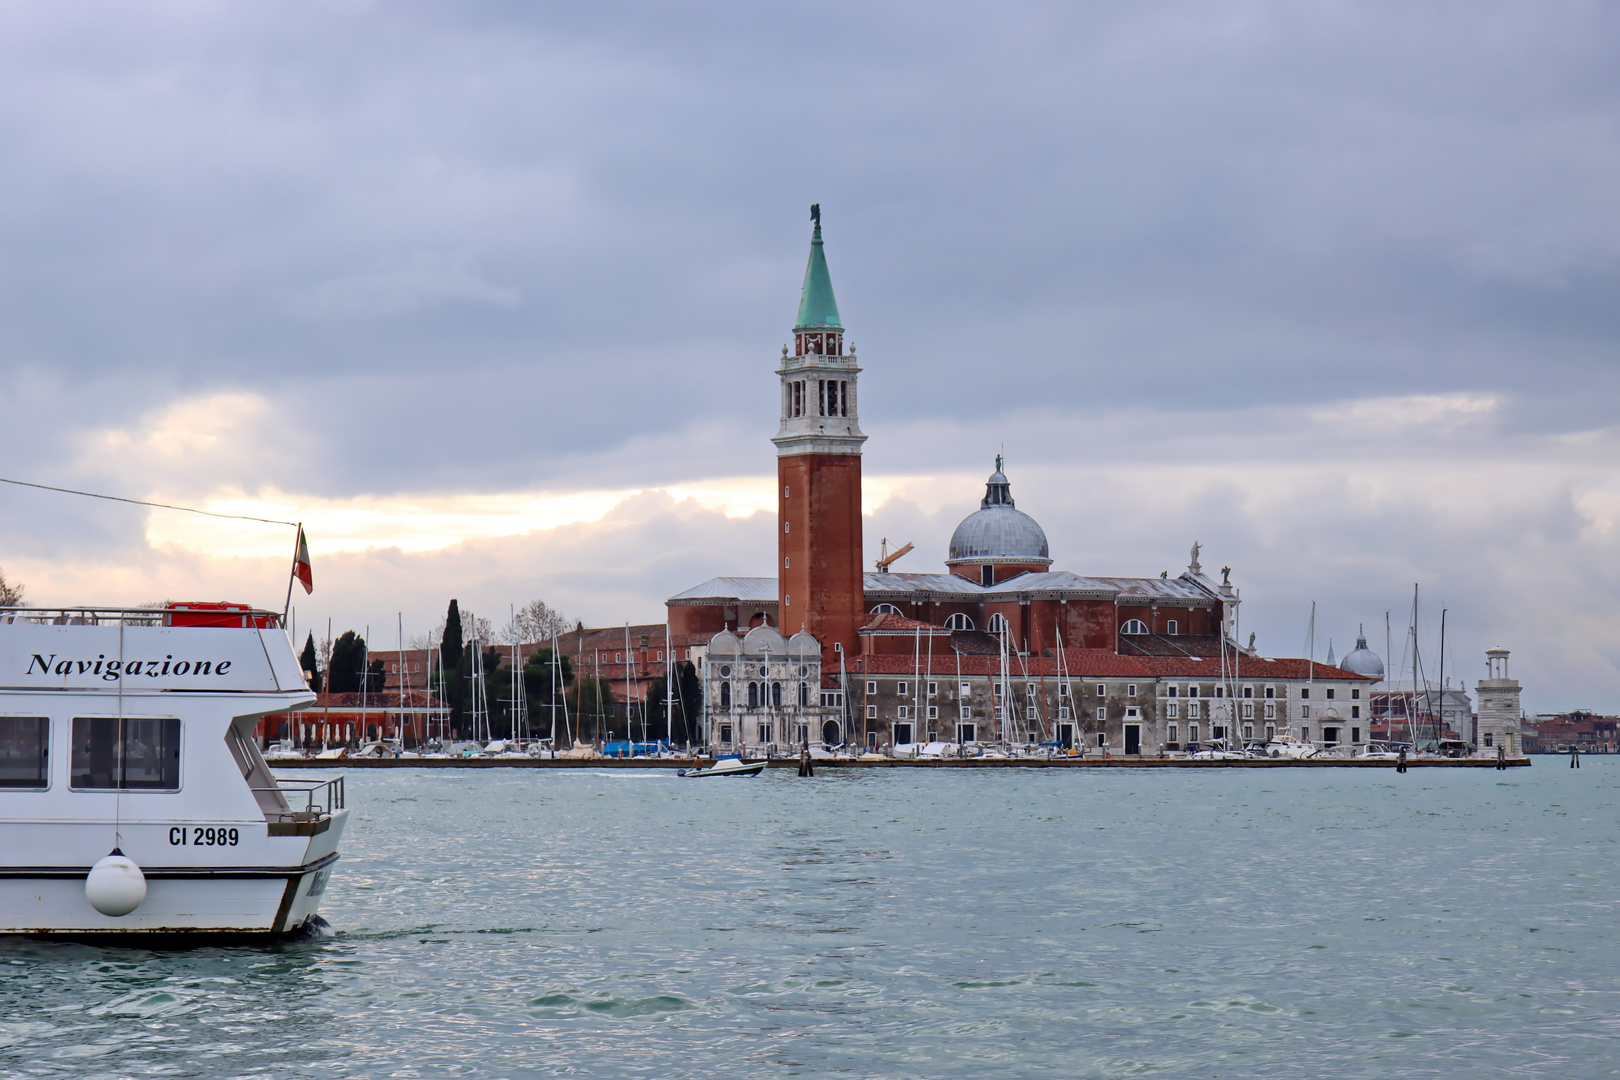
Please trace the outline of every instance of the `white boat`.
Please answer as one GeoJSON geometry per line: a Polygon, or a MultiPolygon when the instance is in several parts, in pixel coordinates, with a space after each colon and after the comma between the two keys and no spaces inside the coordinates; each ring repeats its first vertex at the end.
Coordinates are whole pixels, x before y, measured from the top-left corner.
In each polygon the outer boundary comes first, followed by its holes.
{"type": "Polygon", "coordinates": [[[290,739],[281,739],[265,750],[263,755],[267,761],[298,760],[305,760],[305,753],[290,739]]]}
{"type": "Polygon", "coordinates": [[[254,731],[260,716],[303,708],[313,703],[279,614],[219,604],[146,609],[0,609],[0,934],[63,935],[84,938],[271,937],[320,927],[317,909],[330,877],[347,817],[343,778],[278,782],[258,749],[254,731]]]}
{"type": "Polygon", "coordinates": [[[1317,751],[1315,744],[1284,733],[1275,734],[1265,745],[1263,752],[1269,758],[1303,759],[1314,755],[1317,751]]]}
{"type": "Polygon", "coordinates": [[[692,778],[700,778],[722,776],[756,776],[765,769],[767,762],[763,760],[748,761],[741,758],[722,758],[707,768],[683,769],[678,771],[677,776],[692,778]]]}

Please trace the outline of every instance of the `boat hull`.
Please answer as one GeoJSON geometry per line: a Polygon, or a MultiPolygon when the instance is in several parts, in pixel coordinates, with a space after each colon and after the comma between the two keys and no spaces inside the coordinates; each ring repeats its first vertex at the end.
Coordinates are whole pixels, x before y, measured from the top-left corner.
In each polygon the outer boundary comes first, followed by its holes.
{"type": "Polygon", "coordinates": [[[318,919],[318,910],[339,857],[337,847],[348,815],[340,810],[294,865],[143,865],[147,895],[136,910],[119,918],[104,915],[92,908],[84,889],[89,866],[0,866],[0,934],[81,938],[267,938],[304,932],[318,919]]]}

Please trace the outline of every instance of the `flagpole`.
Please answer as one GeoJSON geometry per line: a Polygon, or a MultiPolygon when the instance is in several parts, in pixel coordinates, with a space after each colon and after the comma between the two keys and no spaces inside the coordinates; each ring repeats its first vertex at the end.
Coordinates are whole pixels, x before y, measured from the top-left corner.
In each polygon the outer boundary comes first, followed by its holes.
{"type": "Polygon", "coordinates": [[[302,536],[302,523],[299,522],[295,530],[294,553],[294,560],[290,570],[283,616],[284,627],[286,624],[287,615],[290,611],[290,600],[294,579],[295,581],[302,536]]]}

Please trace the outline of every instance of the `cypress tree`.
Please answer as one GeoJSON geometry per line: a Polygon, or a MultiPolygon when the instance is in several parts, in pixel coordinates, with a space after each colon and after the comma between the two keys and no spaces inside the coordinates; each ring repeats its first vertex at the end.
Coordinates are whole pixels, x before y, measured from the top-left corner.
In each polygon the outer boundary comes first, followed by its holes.
{"type": "Polygon", "coordinates": [[[449,604],[443,638],[440,648],[445,698],[451,709],[451,726],[453,731],[460,733],[465,698],[464,661],[464,649],[461,618],[458,601],[453,598],[449,604]]]}
{"type": "Polygon", "coordinates": [[[310,633],[300,657],[301,668],[307,675],[311,689],[317,693],[321,693],[323,680],[318,667],[317,653],[312,633],[310,633]]]}

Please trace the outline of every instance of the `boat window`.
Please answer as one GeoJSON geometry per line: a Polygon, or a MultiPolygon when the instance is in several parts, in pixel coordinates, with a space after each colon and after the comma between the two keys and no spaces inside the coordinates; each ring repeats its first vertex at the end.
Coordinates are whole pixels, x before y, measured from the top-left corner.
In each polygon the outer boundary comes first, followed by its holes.
{"type": "Polygon", "coordinates": [[[72,748],[70,787],[78,789],[179,790],[180,722],[178,718],[79,717],[72,720],[72,748]]]}
{"type": "Polygon", "coordinates": [[[48,786],[48,750],[49,720],[42,717],[0,717],[0,788],[44,788],[48,786]]]}

